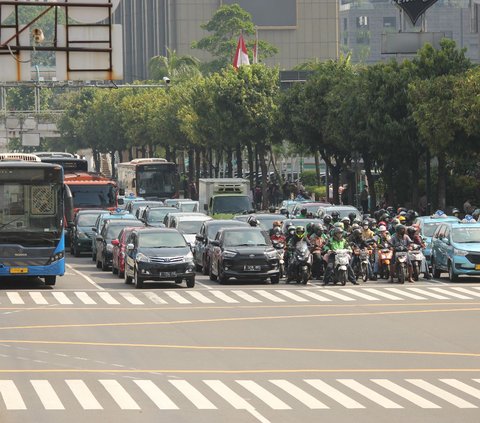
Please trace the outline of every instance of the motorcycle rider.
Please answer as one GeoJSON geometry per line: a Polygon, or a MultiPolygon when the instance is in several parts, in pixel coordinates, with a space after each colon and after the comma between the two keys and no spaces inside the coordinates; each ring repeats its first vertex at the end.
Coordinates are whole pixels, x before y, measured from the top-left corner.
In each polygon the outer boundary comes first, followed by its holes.
{"type": "MultiPolygon", "coordinates": [[[[406,228],[403,224],[398,224],[395,228],[395,233],[390,240],[390,244],[394,249],[393,259],[392,260],[393,264],[391,268],[390,283],[393,283],[396,270],[396,257],[395,248],[400,247],[404,247],[408,248],[411,243],[413,242],[410,238],[406,233],[406,228]]],[[[413,283],[412,275],[413,271],[411,263],[407,257],[408,273],[408,282],[413,283]]]]}
{"type": "Polygon", "coordinates": [[[314,233],[314,224],[310,222],[306,224],[306,235],[309,240],[314,233]]]}
{"type": "Polygon", "coordinates": [[[458,208],[454,208],[452,211],[452,216],[459,218],[460,218],[460,210],[458,208]]]}
{"type": "Polygon", "coordinates": [[[375,235],[373,231],[370,228],[370,223],[368,220],[364,220],[362,223],[362,235],[361,235],[363,240],[371,239],[375,235]]]}
{"type": "MultiPolygon", "coordinates": [[[[347,249],[351,251],[348,241],[344,238],[344,234],[343,230],[339,227],[335,227],[333,230],[333,235],[323,247],[323,251],[326,253],[334,252],[340,249],[347,249]]],[[[325,271],[324,277],[323,286],[327,285],[332,279],[333,274],[334,270],[335,260],[335,254],[329,254],[327,267],[325,271]]],[[[357,285],[356,279],[352,268],[350,264],[347,264],[348,279],[352,284],[357,285]]]]}
{"type": "Polygon", "coordinates": [[[271,228],[269,232],[270,237],[272,236],[275,229],[276,228],[278,227],[281,231],[282,222],[279,220],[275,220],[272,225],[272,230],[271,228]]]}
{"type": "Polygon", "coordinates": [[[276,226],[272,229],[272,233],[271,238],[272,243],[281,243],[285,244],[286,242],[286,237],[282,232],[280,228],[281,227],[276,226]]]}
{"type": "Polygon", "coordinates": [[[305,207],[300,210],[300,215],[298,217],[299,219],[303,219],[307,218],[307,207],[306,209],[305,207]]]}
{"type": "MultiPolygon", "coordinates": [[[[371,249],[375,242],[374,238],[367,240],[362,239],[362,229],[355,229],[351,234],[349,240],[350,243],[354,249],[361,249],[359,250],[367,249],[371,249]]],[[[367,271],[368,278],[373,281],[377,280],[376,275],[373,271],[371,265],[370,261],[369,259],[367,271]]],[[[351,266],[354,270],[360,256],[354,254],[351,261],[351,266]]]]}
{"type": "Polygon", "coordinates": [[[328,232],[329,232],[332,226],[332,217],[328,214],[323,217],[323,223],[324,229],[328,232]]]}
{"type": "MultiPolygon", "coordinates": [[[[376,247],[377,251],[381,250],[385,244],[390,245],[391,236],[387,229],[385,225],[379,225],[377,232],[377,233],[374,237],[374,238],[376,242],[376,247]]],[[[375,254],[374,267],[374,271],[375,275],[379,275],[379,270],[378,266],[379,264],[379,258],[377,254],[375,254]]]]}
{"type": "Polygon", "coordinates": [[[345,232],[349,233],[351,232],[350,225],[351,227],[351,222],[349,218],[347,217],[345,217],[341,219],[342,224],[343,222],[345,232]]]}
{"type": "Polygon", "coordinates": [[[340,221],[340,215],[338,211],[334,210],[331,214],[332,219],[332,223],[334,224],[340,221]]]}
{"type": "MultiPolygon", "coordinates": [[[[422,250],[426,248],[426,245],[421,236],[419,235],[418,230],[419,228],[415,226],[409,226],[411,227],[407,227],[407,234],[413,242],[413,244],[420,246],[422,250]]],[[[424,256],[420,267],[424,274],[424,278],[427,280],[431,280],[431,276],[429,272],[429,268],[425,258],[424,256]]]]}
{"type": "MultiPolygon", "coordinates": [[[[306,229],[302,226],[297,226],[294,230],[294,234],[287,242],[287,256],[289,257],[288,264],[288,268],[287,275],[293,274],[295,269],[290,268],[293,264],[290,258],[292,257],[295,250],[299,242],[306,242],[310,250],[310,243],[306,236],[306,229]]],[[[287,278],[287,283],[292,279],[287,278]]]]}
{"type": "Polygon", "coordinates": [[[321,224],[314,224],[314,232],[310,238],[311,247],[311,251],[313,256],[312,275],[313,279],[320,279],[323,272],[323,267],[322,250],[324,245],[327,240],[326,236],[324,234],[324,230],[321,224]]]}
{"type": "Polygon", "coordinates": [[[352,212],[350,213],[349,213],[348,217],[350,221],[350,225],[352,225],[357,217],[356,218],[356,213],[352,212]]]}

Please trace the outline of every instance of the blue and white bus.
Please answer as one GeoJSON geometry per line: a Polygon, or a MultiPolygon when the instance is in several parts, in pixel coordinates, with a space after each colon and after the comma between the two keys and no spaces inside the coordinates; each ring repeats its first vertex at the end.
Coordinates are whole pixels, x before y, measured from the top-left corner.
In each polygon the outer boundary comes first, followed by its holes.
{"type": "Polygon", "coordinates": [[[59,165],[43,163],[35,155],[19,154],[0,154],[0,277],[11,277],[15,278],[36,277],[43,278],[46,285],[55,285],[57,276],[62,276],[65,271],[65,252],[64,233],[65,203],[71,203],[71,196],[64,185],[63,168],[59,165]]]}

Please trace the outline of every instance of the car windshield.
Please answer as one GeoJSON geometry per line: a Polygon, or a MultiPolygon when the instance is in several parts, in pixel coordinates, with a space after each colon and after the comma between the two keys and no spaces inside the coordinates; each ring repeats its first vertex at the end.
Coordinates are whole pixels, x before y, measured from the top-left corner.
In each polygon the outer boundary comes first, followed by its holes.
{"type": "Polygon", "coordinates": [[[178,224],[177,229],[181,232],[187,234],[194,234],[198,233],[204,221],[200,220],[196,220],[194,221],[182,221],[178,222],[178,224]]]}
{"type": "Polygon", "coordinates": [[[82,214],[84,215],[79,215],[77,225],[81,227],[91,227],[95,225],[98,215],[99,214],[82,214]]]}
{"type": "Polygon", "coordinates": [[[198,203],[180,203],[180,208],[182,211],[183,212],[198,212],[198,203]]]}
{"type": "Polygon", "coordinates": [[[331,209],[326,209],[326,214],[332,215],[331,214],[334,212],[338,212],[340,217],[341,218],[345,217],[349,217],[350,212],[351,213],[355,213],[357,217],[358,218],[362,217],[361,216],[359,211],[354,209],[346,208],[333,208],[331,209]]]}
{"type": "Polygon", "coordinates": [[[227,227],[236,227],[245,226],[243,223],[239,222],[233,222],[226,224],[224,221],[223,223],[213,224],[208,225],[207,230],[206,228],[207,236],[211,240],[215,239],[216,236],[219,230],[224,228],[227,227]]]}
{"type": "Polygon", "coordinates": [[[233,231],[225,233],[224,244],[226,247],[245,246],[266,246],[270,244],[267,239],[263,233],[259,231],[233,231]]]}
{"type": "Polygon", "coordinates": [[[115,186],[111,185],[112,184],[95,186],[96,185],[68,185],[72,193],[74,206],[76,208],[94,208],[99,207],[103,208],[114,207],[116,204],[116,193],[115,186]]]}
{"type": "Polygon", "coordinates": [[[251,204],[248,196],[227,196],[221,197],[215,197],[212,210],[213,213],[218,214],[240,213],[247,212],[251,209],[251,204]]]}
{"type": "Polygon", "coordinates": [[[109,225],[106,236],[105,238],[108,240],[112,240],[118,238],[118,236],[122,229],[127,226],[131,227],[132,226],[136,226],[134,223],[133,225],[131,221],[129,222],[120,223],[116,223],[113,225],[109,225]]]}
{"type": "Polygon", "coordinates": [[[478,228],[469,227],[467,228],[454,228],[452,232],[452,238],[453,242],[458,243],[480,243],[480,224],[478,228]]]}
{"type": "Polygon", "coordinates": [[[434,222],[436,223],[432,223],[424,224],[424,226],[422,231],[422,235],[428,237],[432,237],[435,231],[435,229],[443,222],[434,222]]]}
{"type": "Polygon", "coordinates": [[[166,208],[168,209],[151,210],[148,214],[148,221],[151,222],[163,222],[164,219],[167,214],[171,212],[171,208],[166,208]]]}
{"type": "Polygon", "coordinates": [[[177,232],[147,232],[139,234],[139,248],[182,248],[187,246],[185,240],[181,234],[177,232]]]}
{"type": "Polygon", "coordinates": [[[270,216],[265,216],[257,215],[256,218],[259,223],[261,228],[265,230],[271,230],[273,226],[273,222],[278,220],[282,220],[280,215],[270,216]]]}

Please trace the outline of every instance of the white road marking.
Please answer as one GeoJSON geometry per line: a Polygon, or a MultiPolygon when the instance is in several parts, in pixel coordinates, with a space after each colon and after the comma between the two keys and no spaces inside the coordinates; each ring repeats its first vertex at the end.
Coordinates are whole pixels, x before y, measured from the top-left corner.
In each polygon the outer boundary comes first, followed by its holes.
{"type": "Polygon", "coordinates": [[[156,294],[152,292],[144,292],[143,295],[149,300],[155,304],[169,304],[165,300],[161,298],[156,294]]]}
{"type": "Polygon", "coordinates": [[[446,401],[460,408],[479,408],[471,403],[449,392],[435,386],[424,380],[420,379],[406,379],[406,381],[446,401]]]}
{"type": "Polygon", "coordinates": [[[480,390],[476,388],[470,386],[462,382],[455,379],[441,379],[439,380],[449,385],[470,395],[478,399],[480,399],[480,390]]]}
{"type": "Polygon", "coordinates": [[[30,380],[31,383],[44,407],[47,410],[64,410],[65,408],[50,383],[46,380],[30,380]]]}
{"type": "Polygon", "coordinates": [[[328,409],[329,407],[311,395],[287,380],[270,380],[271,383],[279,387],[302,403],[310,409],[328,409]]]}
{"type": "Polygon", "coordinates": [[[379,299],[370,295],[364,293],[360,290],[358,290],[349,288],[347,289],[343,289],[342,291],[352,295],[357,296],[363,299],[365,299],[371,301],[379,301],[379,299]]]}
{"type": "Polygon", "coordinates": [[[205,303],[210,304],[215,302],[201,293],[197,291],[187,291],[185,292],[202,303],[205,303]]]}
{"type": "Polygon", "coordinates": [[[211,402],[199,391],[188,382],[185,380],[169,380],[170,383],[176,388],[190,401],[194,404],[197,409],[204,410],[211,410],[218,408],[211,402]]]}
{"type": "Polygon", "coordinates": [[[285,302],[286,300],[283,299],[276,296],[265,290],[254,290],[254,292],[263,297],[269,300],[277,303],[281,302],[285,302]]]}
{"type": "Polygon", "coordinates": [[[441,407],[426,399],[420,396],[389,380],[385,379],[371,379],[371,381],[394,393],[420,407],[426,409],[437,409],[441,407]]]}
{"type": "Polygon", "coordinates": [[[93,305],[98,304],[85,292],[75,292],[75,294],[80,300],[83,304],[89,305],[93,305]]]}
{"type": "Polygon", "coordinates": [[[84,381],[80,380],[65,380],[66,383],[84,410],[102,410],[103,408],[100,404],[96,399],[90,390],[87,386],[84,381]]]}
{"type": "Polygon", "coordinates": [[[390,294],[379,289],[371,288],[365,288],[364,290],[368,292],[372,293],[385,298],[396,301],[401,300],[405,300],[397,296],[390,294]]]}
{"type": "Polygon", "coordinates": [[[208,386],[221,397],[236,409],[239,410],[246,410],[253,409],[253,406],[241,397],[225,384],[219,380],[204,380],[203,382],[208,386]]]}
{"type": "Polygon", "coordinates": [[[29,294],[34,302],[39,305],[47,305],[49,304],[47,300],[44,298],[42,293],[40,292],[30,292],[29,294]]]}
{"type": "Polygon", "coordinates": [[[104,386],[107,391],[122,410],[140,410],[139,406],[134,400],[120,384],[117,380],[98,380],[104,386]]]}
{"type": "Polygon", "coordinates": [[[118,305],[121,303],[112,297],[112,295],[107,292],[98,292],[97,295],[106,303],[110,305],[118,305]]]}
{"type": "Polygon", "coordinates": [[[194,282],[196,283],[194,284],[199,285],[209,290],[213,288],[212,287],[197,281],[194,282]]]}
{"type": "Polygon", "coordinates": [[[428,289],[433,290],[442,294],[449,295],[456,298],[463,299],[472,300],[472,298],[464,295],[449,291],[443,288],[440,288],[437,287],[428,289]]]}
{"type": "Polygon", "coordinates": [[[171,298],[178,303],[183,304],[191,304],[191,302],[177,293],[172,291],[165,291],[165,295],[166,294],[171,298]]]}
{"type": "Polygon", "coordinates": [[[452,287],[451,289],[471,295],[475,297],[480,297],[480,293],[475,292],[468,289],[467,289],[460,287],[452,287]]]}
{"type": "Polygon", "coordinates": [[[288,290],[276,290],[275,292],[279,293],[280,294],[297,302],[308,302],[309,300],[305,298],[299,296],[288,290]]]}
{"type": "Polygon", "coordinates": [[[130,304],[135,305],[143,305],[144,303],[130,292],[121,292],[120,295],[124,297],[130,304]]]}
{"type": "Polygon", "coordinates": [[[332,300],[328,298],[320,295],[318,294],[305,289],[303,290],[297,290],[297,292],[301,293],[301,294],[309,297],[322,302],[329,302],[332,300]]]}
{"type": "Polygon", "coordinates": [[[402,406],[362,384],[352,379],[337,379],[338,381],[356,392],[361,395],[387,409],[399,409],[403,408],[402,406]]]}
{"type": "Polygon", "coordinates": [[[292,408],[277,397],[261,386],[255,382],[251,380],[236,380],[236,382],[242,386],[261,400],[271,408],[275,410],[288,410],[292,408]]]}
{"type": "Polygon", "coordinates": [[[63,305],[72,305],[73,303],[66,295],[64,292],[55,292],[56,291],[52,292],[52,294],[59,303],[63,305]]]}
{"type": "Polygon", "coordinates": [[[231,297],[227,295],[222,291],[215,290],[211,290],[210,293],[221,300],[227,303],[238,303],[238,301],[231,297]]]}
{"type": "Polygon", "coordinates": [[[411,288],[407,288],[408,290],[413,291],[432,298],[439,299],[447,300],[450,299],[450,298],[440,295],[430,291],[430,289],[411,288]]]}
{"type": "Polygon", "coordinates": [[[418,300],[426,300],[427,298],[414,294],[409,292],[404,289],[394,288],[386,288],[386,290],[390,291],[406,297],[418,300]]]}
{"type": "Polygon", "coordinates": [[[243,291],[239,290],[232,290],[231,292],[236,295],[250,303],[261,303],[262,301],[258,299],[243,291]]]}
{"type": "Polygon", "coordinates": [[[334,290],[330,289],[323,289],[319,292],[323,292],[321,293],[324,294],[332,296],[343,301],[356,301],[356,299],[346,296],[334,290]]]}
{"type": "Polygon", "coordinates": [[[12,304],[16,305],[25,304],[23,300],[18,292],[7,292],[7,296],[12,304]]]}
{"type": "Polygon", "coordinates": [[[150,380],[134,380],[134,382],[154,403],[159,409],[164,410],[179,410],[178,406],[156,385],[150,380]]]}
{"type": "Polygon", "coordinates": [[[66,267],[70,269],[77,274],[82,277],[96,288],[100,290],[104,290],[104,288],[103,288],[93,281],[90,277],[79,271],[73,268],[71,265],[67,264],[66,263],[66,267]]]}
{"type": "Polygon", "coordinates": [[[27,409],[22,397],[15,384],[12,380],[0,380],[0,393],[3,399],[5,406],[7,410],[25,410],[27,409]]]}
{"type": "Polygon", "coordinates": [[[335,388],[329,385],[323,381],[318,379],[309,379],[304,381],[309,384],[321,392],[342,405],[343,406],[348,409],[364,409],[364,406],[335,388]]]}

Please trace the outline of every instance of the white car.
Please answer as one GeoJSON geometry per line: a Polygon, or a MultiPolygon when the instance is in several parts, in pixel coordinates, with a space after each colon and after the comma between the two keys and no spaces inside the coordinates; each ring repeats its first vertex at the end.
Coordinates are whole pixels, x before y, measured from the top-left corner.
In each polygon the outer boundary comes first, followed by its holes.
{"type": "Polygon", "coordinates": [[[197,233],[199,233],[200,229],[204,221],[212,220],[212,218],[203,214],[198,213],[197,215],[189,214],[191,215],[185,215],[181,214],[173,214],[170,227],[175,228],[182,234],[189,245],[193,246],[195,243],[195,238],[197,233]]]}

